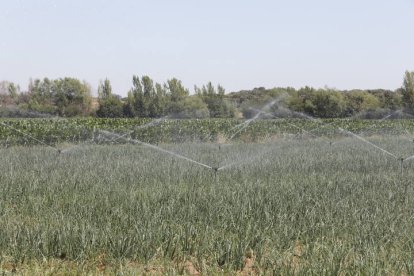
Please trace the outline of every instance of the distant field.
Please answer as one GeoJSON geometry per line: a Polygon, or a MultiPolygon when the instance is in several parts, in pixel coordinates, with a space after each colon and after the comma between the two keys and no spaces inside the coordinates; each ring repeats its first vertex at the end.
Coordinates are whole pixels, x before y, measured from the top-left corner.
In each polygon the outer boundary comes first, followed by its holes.
{"type": "MultiPolygon", "coordinates": [[[[142,144],[94,145],[90,143],[57,145],[67,149],[61,155],[49,147],[43,146],[0,148],[0,177],[0,272],[15,271],[22,274],[70,273],[183,274],[251,273],[276,275],[297,273],[318,275],[333,274],[410,275],[414,273],[414,199],[413,194],[414,160],[408,159],[401,165],[399,157],[407,158],[414,154],[414,144],[410,135],[369,135],[366,142],[352,136],[316,138],[291,128],[293,136],[281,136],[277,139],[262,139],[260,143],[235,143],[189,142],[177,144],[159,143],[158,150],[142,144]],[[194,160],[190,162],[171,153],[194,160]],[[373,143],[390,154],[367,143],[373,143]],[[221,168],[216,173],[212,168],[221,168]]],[[[15,127],[28,124],[26,130],[40,138],[30,125],[37,124],[40,134],[49,126],[52,130],[74,127],[76,119],[65,124],[36,121],[13,121],[15,127]]],[[[271,125],[280,129],[290,126],[282,122],[261,121],[253,126],[271,134],[271,125]]],[[[227,124],[227,128],[236,125],[237,121],[208,121],[208,123],[227,124]]],[[[192,125],[193,121],[180,121],[173,124],[192,125]]],[[[398,121],[377,123],[394,125],[397,130],[398,121]]],[[[355,128],[366,123],[362,121],[353,123],[355,128]]],[[[350,122],[337,121],[343,127],[350,122]]],[[[102,125],[112,122],[103,120],[102,125]]]]}

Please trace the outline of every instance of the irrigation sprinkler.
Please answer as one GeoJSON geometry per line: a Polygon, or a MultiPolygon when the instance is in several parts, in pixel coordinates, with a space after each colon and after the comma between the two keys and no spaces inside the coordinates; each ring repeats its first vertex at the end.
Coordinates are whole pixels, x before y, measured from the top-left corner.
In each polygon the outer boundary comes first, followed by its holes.
{"type": "Polygon", "coordinates": [[[403,174],[404,166],[404,162],[414,158],[414,156],[409,157],[405,158],[401,157],[398,157],[394,154],[376,145],[369,141],[354,133],[350,131],[339,128],[340,131],[347,133],[364,142],[370,145],[388,155],[391,156],[397,160],[400,164],[400,169],[401,177],[403,174]]]}
{"type": "Polygon", "coordinates": [[[400,163],[401,175],[403,175],[403,167],[404,165],[403,164],[405,159],[402,157],[399,158],[400,163]]]}
{"type": "Polygon", "coordinates": [[[219,168],[217,167],[212,167],[211,169],[213,170],[215,179],[217,181],[218,174],[219,168]]]}

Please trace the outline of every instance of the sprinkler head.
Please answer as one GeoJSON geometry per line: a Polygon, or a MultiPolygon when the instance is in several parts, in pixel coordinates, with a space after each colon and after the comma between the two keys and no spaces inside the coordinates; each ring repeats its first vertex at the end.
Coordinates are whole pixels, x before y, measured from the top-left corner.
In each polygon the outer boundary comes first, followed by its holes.
{"type": "Polygon", "coordinates": [[[62,154],[62,150],[61,149],[57,149],[58,154],[62,154]]]}
{"type": "Polygon", "coordinates": [[[219,168],[217,167],[211,167],[212,170],[216,172],[218,172],[219,168]]]}
{"type": "Polygon", "coordinates": [[[401,157],[399,159],[400,162],[404,162],[405,158],[401,157]]]}

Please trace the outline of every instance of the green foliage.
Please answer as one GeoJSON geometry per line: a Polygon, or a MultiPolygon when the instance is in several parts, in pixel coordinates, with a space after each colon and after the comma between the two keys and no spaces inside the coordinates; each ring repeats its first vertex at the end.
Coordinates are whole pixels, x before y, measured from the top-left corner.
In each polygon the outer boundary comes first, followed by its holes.
{"type": "Polygon", "coordinates": [[[12,82],[5,81],[1,81],[0,84],[0,106],[7,106],[14,105],[18,103],[18,98],[20,91],[20,87],[12,82]]]}
{"type": "Polygon", "coordinates": [[[207,85],[203,85],[200,89],[195,85],[195,92],[203,101],[207,106],[209,113],[210,118],[231,118],[235,116],[235,109],[226,101],[225,96],[225,89],[220,85],[217,86],[217,90],[210,81],[207,85]]]}
{"type": "MultiPolygon", "coordinates": [[[[129,133],[128,137],[151,143],[166,143],[188,141],[214,142],[223,137],[231,137],[236,131],[235,127],[245,122],[234,119],[213,119],[167,120],[150,127],[144,127],[149,124],[154,121],[147,118],[136,118],[132,119],[126,118],[73,118],[67,119],[38,118],[34,119],[1,119],[0,123],[4,123],[23,132],[28,133],[37,140],[32,139],[4,125],[0,124],[0,144],[7,146],[20,145],[34,145],[39,144],[38,140],[53,144],[58,144],[66,142],[76,143],[91,142],[99,133],[94,132],[98,129],[122,134],[129,133]]],[[[401,135],[414,132],[414,126],[411,120],[363,120],[331,119],[324,121],[330,124],[329,127],[323,127],[317,122],[311,120],[297,119],[281,119],[275,120],[268,119],[253,121],[234,136],[232,141],[245,141],[258,142],[274,136],[276,137],[290,135],[297,137],[311,135],[305,131],[312,131],[313,135],[333,137],[344,136],[336,131],[341,127],[357,133],[361,132],[380,135],[384,134],[401,135]]],[[[183,114],[177,114],[177,117],[195,117],[204,118],[208,115],[208,111],[204,103],[197,97],[190,97],[185,100],[185,108],[183,114]]],[[[124,139],[117,142],[125,143],[124,139]]]]}
{"type": "Polygon", "coordinates": [[[304,112],[312,116],[323,118],[333,118],[342,116],[346,105],[344,97],[342,93],[338,91],[329,89],[322,89],[316,90],[312,88],[308,87],[304,87],[297,91],[298,92],[293,92],[291,96],[288,101],[288,107],[296,111],[300,112],[304,112]]]}
{"type": "Polygon", "coordinates": [[[84,82],[83,83],[76,79],[67,77],[62,79],[52,80],[45,78],[43,80],[37,79],[33,81],[29,84],[29,89],[28,93],[29,95],[28,108],[35,111],[49,113],[69,117],[90,114],[92,101],[90,86],[84,82]]]}
{"type": "Polygon", "coordinates": [[[96,113],[98,117],[114,118],[119,117],[123,117],[123,104],[118,96],[112,94],[112,88],[109,80],[107,79],[102,83],[101,83],[98,89],[99,97],[99,107],[96,113]]]}
{"type": "Polygon", "coordinates": [[[181,102],[172,102],[171,105],[176,105],[171,109],[176,111],[178,112],[174,114],[174,117],[179,118],[208,118],[209,116],[209,111],[207,105],[199,98],[195,96],[191,97],[187,97],[181,102]]]}
{"type": "Polygon", "coordinates": [[[124,108],[124,113],[126,117],[148,117],[153,118],[165,116],[167,111],[170,99],[170,95],[167,95],[167,88],[156,82],[154,87],[154,81],[148,76],[143,76],[141,79],[137,76],[133,76],[133,87],[129,93],[124,108]]]}
{"type": "MultiPolygon", "coordinates": [[[[278,117],[288,117],[292,115],[289,109],[320,118],[334,118],[349,117],[358,115],[364,118],[377,118],[390,111],[397,111],[403,109],[407,112],[414,113],[414,72],[405,71],[403,86],[395,91],[381,89],[341,91],[327,88],[323,89],[317,89],[306,86],[297,90],[292,87],[267,89],[263,87],[240,91],[236,93],[225,94],[225,89],[220,85],[215,86],[210,82],[200,88],[195,85],[195,93],[207,107],[209,118],[252,118],[257,114],[257,110],[271,102],[277,102],[266,111],[278,117]]],[[[181,118],[187,118],[194,115],[194,118],[206,117],[205,106],[194,99],[189,99],[190,93],[180,80],[173,78],[162,84],[154,82],[150,77],[145,75],[141,77],[134,75],[132,79],[132,86],[126,99],[110,97],[112,93],[109,80],[105,80],[99,87],[99,106],[96,115],[102,117],[125,117],[158,118],[167,116],[181,118]],[[195,112],[197,106],[200,112],[195,112]]],[[[5,81],[0,82],[0,104],[6,105],[17,105],[23,109],[67,117],[74,116],[86,116],[91,115],[92,100],[89,85],[72,78],[66,78],[54,80],[46,78],[31,81],[27,92],[20,93],[20,88],[12,83],[5,81]]]]}
{"type": "Polygon", "coordinates": [[[380,104],[381,108],[389,110],[395,110],[400,109],[403,105],[402,106],[402,101],[403,101],[401,92],[397,90],[398,91],[393,91],[381,89],[376,89],[378,90],[369,90],[368,92],[376,97],[380,102],[380,104]]]}
{"type": "Polygon", "coordinates": [[[347,102],[346,109],[346,114],[349,115],[353,115],[359,112],[378,109],[381,105],[381,104],[378,98],[371,94],[365,91],[358,90],[354,90],[345,94],[346,104],[347,102]]]}
{"type": "Polygon", "coordinates": [[[414,71],[412,72],[406,71],[404,77],[403,85],[402,90],[402,94],[404,102],[404,106],[412,112],[414,112],[414,71]]]}

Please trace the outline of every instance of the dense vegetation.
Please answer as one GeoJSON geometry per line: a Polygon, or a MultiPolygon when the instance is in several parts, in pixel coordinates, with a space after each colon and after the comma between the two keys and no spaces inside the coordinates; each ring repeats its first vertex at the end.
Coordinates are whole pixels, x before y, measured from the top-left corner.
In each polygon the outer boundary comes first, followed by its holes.
{"type": "Polygon", "coordinates": [[[365,120],[355,119],[327,119],[322,121],[314,120],[306,120],[297,118],[285,119],[271,119],[247,121],[232,119],[195,119],[191,120],[163,119],[153,119],[137,118],[133,119],[123,118],[70,118],[66,119],[56,118],[38,118],[34,119],[0,119],[0,144],[4,146],[23,145],[38,145],[43,143],[53,145],[58,145],[62,143],[125,143],[127,138],[137,139],[144,142],[155,143],[211,142],[225,142],[231,138],[231,142],[261,142],[277,137],[283,137],[291,135],[298,137],[304,136],[314,138],[322,136],[327,137],[337,137],[346,135],[338,130],[342,128],[357,133],[362,132],[366,135],[406,135],[414,132],[414,125],[410,119],[365,120]],[[102,131],[107,131],[121,135],[125,135],[125,139],[115,139],[102,131]]]}
{"type": "MultiPolygon", "coordinates": [[[[397,161],[357,140],[346,139],[330,146],[325,139],[281,139],[272,143],[230,145],[219,147],[213,143],[201,144],[159,145],[165,149],[173,151],[209,165],[228,166],[214,175],[213,171],[201,166],[143,146],[125,145],[110,146],[100,145],[79,147],[60,155],[46,147],[0,149],[2,160],[0,164],[0,253],[1,271],[15,271],[19,273],[90,273],[103,272],[140,274],[154,272],[165,274],[190,273],[187,266],[208,275],[232,271],[241,271],[277,275],[294,273],[319,275],[334,274],[409,275],[414,273],[413,222],[413,163],[406,161],[402,175],[397,161]]],[[[399,155],[413,151],[412,142],[406,138],[376,138],[372,142],[378,143],[399,155]]]]}
{"type": "Polygon", "coordinates": [[[97,100],[92,99],[90,86],[86,83],[72,78],[67,78],[52,80],[47,78],[31,81],[27,91],[20,91],[19,87],[12,83],[6,81],[0,82],[0,116],[16,117],[21,116],[25,117],[42,116],[49,114],[68,117],[77,116],[122,117],[143,117],[158,118],[168,115],[175,118],[241,118],[251,118],[256,113],[254,108],[259,108],[271,100],[278,99],[278,104],[274,106],[272,111],[283,116],[283,107],[321,118],[331,118],[355,116],[357,114],[367,118],[377,118],[390,111],[403,110],[408,113],[414,114],[414,72],[407,71],[404,76],[402,87],[394,91],[381,89],[373,90],[361,90],[341,91],[329,88],[319,89],[304,87],[299,89],[289,88],[275,88],[271,89],[259,88],[227,94],[221,85],[215,86],[210,82],[200,87],[195,86],[192,94],[182,84],[180,80],[173,78],[162,84],[154,82],[149,76],[132,76],[132,86],[126,98],[122,98],[112,91],[111,83],[107,78],[99,85],[98,92],[99,96],[97,100]]]}

